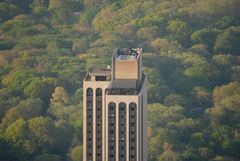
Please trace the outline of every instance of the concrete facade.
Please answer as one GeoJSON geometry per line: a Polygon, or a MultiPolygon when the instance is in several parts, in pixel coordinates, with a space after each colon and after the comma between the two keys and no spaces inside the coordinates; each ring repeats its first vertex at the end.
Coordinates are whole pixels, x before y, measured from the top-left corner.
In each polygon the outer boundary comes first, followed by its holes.
{"type": "Polygon", "coordinates": [[[112,59],[112,69],[93,71],[87,73],[83,83],[83,161],[147,161],[147,138],[146,134],[147,126],[147,112],[146,108],[147,102],[147,75],[142,73],[142,50],[138,48],[139,49],[118,49],[112,59]]]}

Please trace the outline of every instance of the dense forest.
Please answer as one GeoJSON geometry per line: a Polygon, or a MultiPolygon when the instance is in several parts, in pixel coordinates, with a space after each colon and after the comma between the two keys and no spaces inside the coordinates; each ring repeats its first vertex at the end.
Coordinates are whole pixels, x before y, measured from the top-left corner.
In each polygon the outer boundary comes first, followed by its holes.
{"type": "Polygon", "coordinates": [[[144,71],[149,75],[148,91],[149,95],[148,116],[148,161],[240,161],[240,135],[240,0],[93,0],[0,0],[0,160],[9,161],[82,161],[82,81],[87,71],[93,67],[105,67],[110,64],[110,58],[115,48],[122,47],[139,47],[143,48],[144,71]]]}

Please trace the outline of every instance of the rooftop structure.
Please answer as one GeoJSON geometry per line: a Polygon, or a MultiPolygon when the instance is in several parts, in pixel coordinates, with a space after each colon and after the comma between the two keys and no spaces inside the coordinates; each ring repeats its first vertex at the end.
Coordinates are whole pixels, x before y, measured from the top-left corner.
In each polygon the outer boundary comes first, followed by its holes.
{"type": "Polygon", "coordinates": [[[121,48],[123,49],[117,49],[115,53],[114,58],[116,60],[136,60],[141,52],[141,49],[137,48],[138,49],[125,48],[121,48]]]}

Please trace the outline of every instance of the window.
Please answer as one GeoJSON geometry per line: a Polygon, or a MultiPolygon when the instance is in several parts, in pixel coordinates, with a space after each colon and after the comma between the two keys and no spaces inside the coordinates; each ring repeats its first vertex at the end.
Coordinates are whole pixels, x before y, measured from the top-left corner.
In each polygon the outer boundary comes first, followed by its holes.
{"type": "Polygon", "coordinates": [[[96,81],[106,81],[107,80],[107,76],[96,76],[96,81]]]}
{"type": "Polygon", "coordinates": [[[93,92],[92,88],[88,88],[87,91],[86,96],[87,94],[86,107],[86,112],[87,118],[86,122],[87,128],[86,126],[87,130],[87,138],[86,142],[87,146],[86,153],[87,151],[87,160],[92,160],[92,151],[93,153],[92,144],[92,137],[93,125],[92,118],[93,114],[91,109],[93,108],[93,92]]]}
{"type": "Polygon", "coordinates": [[[136,161],[136,134],[135,130],[136,132],[136,125],[137,111],[137,107],[136,103],[133,103],[133,102],[129,104],[129,161],[136,161]]]}
{"type": "Polygon", "coordinates": [[[96,146],[96,161],[102,161],[102,147],[101,149],[102,141],[102,89],[98,88],[96,90],[96,144],[99,146],[96,146]]]}
{"type": "Polygon", "coordinates": [[[126,153],[125,149],[126,145],[126,103],[122,102],[120,103],[119,104],[118,112],[119,114],[119,141],[118,139],[119,145],[119,161],[125,161],[126,159],[126,153]]]}
{"type": "Polygon", "coordinates": [[[116,151],[115,147],[116,129],[115,131],[116,127],[116,116],[115,118],[116,110],[116,104],[112,102],[111,101],[108,105],[108,134],[109,134],[108,138],[108,142],[109,146],[108,144],[109,149],[108,154],[108,160],[111,161],[115,161],[116,157],[115,159],[115,151],[116,151]]]}

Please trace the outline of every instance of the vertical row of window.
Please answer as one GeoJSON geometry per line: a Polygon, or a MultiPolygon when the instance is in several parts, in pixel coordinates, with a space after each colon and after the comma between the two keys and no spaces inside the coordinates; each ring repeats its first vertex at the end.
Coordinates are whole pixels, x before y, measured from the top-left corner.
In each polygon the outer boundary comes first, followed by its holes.
{"type": "Polygon", "coordinates": [[[122,103],[119,104],[119,161],[126,161],[126,104],[122,102],[122,103]]]}
{"type": "Polygon", "coordinates": [[[87,91],[86,108],[86,114],[87,120],[86,124],[87,124],[86,130],[87,128],[87,136],[86,145],[87,159],[88,161],[92,161],[93,159],[93,154],[92,156],[93,150],[92,146],[93,144],[93,138],[92,140],[93,134],[93,90],[90,88],[88,88],[87,91]]]}
{"type": "Polygon", "coordinates": [[[96,91],[96,161],[102,161],[102,89],[98,88],[96,91]]]}
{"type": "MultiPolygon", "coordinates": [[[[109,133],[108,142],[108,150],[109,148],[108,159],[110,161],[115,161],[116,147],[115,148],[116,138],[116,104],[112,102],[108,104],[108,135],[109,133]]],[[[129,106],[129,161],[136,161],[136,136],[137,138],[136,128],[137,120],[136,122],[137,116],[137,107],[136,103],[130,103],[129,106]]],[[[119,145],[118,150],[119,148],[119,161],[126,161],[126,109],[127,107],[125,103],[121,102],[119,105],[119,112],[118,110],[119,116],[119,123],[118,121],[119,129],[119,139],[118,141],[119,145]]]]}
{"type": "Polygon", "coordinates": [[[136,131],[136,127],[137,107],[136,109],[137,105],[134,103],[130,103],[129,106],[129,161],[136,161],[136,136],[137,138],[136,131]]]}
{"type": "Polygon", "coordinates": [[[110,104],[109,102],[108,109],[109,107],[108,112],[108,145],[109,143],[108,148],[109,149],[108,156],[108,160],[111,161],[115,161],[116,157],[115,159],[116,150],[115,146],[116,130],[116,115],[115,117],[116,111],[116,107],[115,103],[111,102],[110,104]]]}

